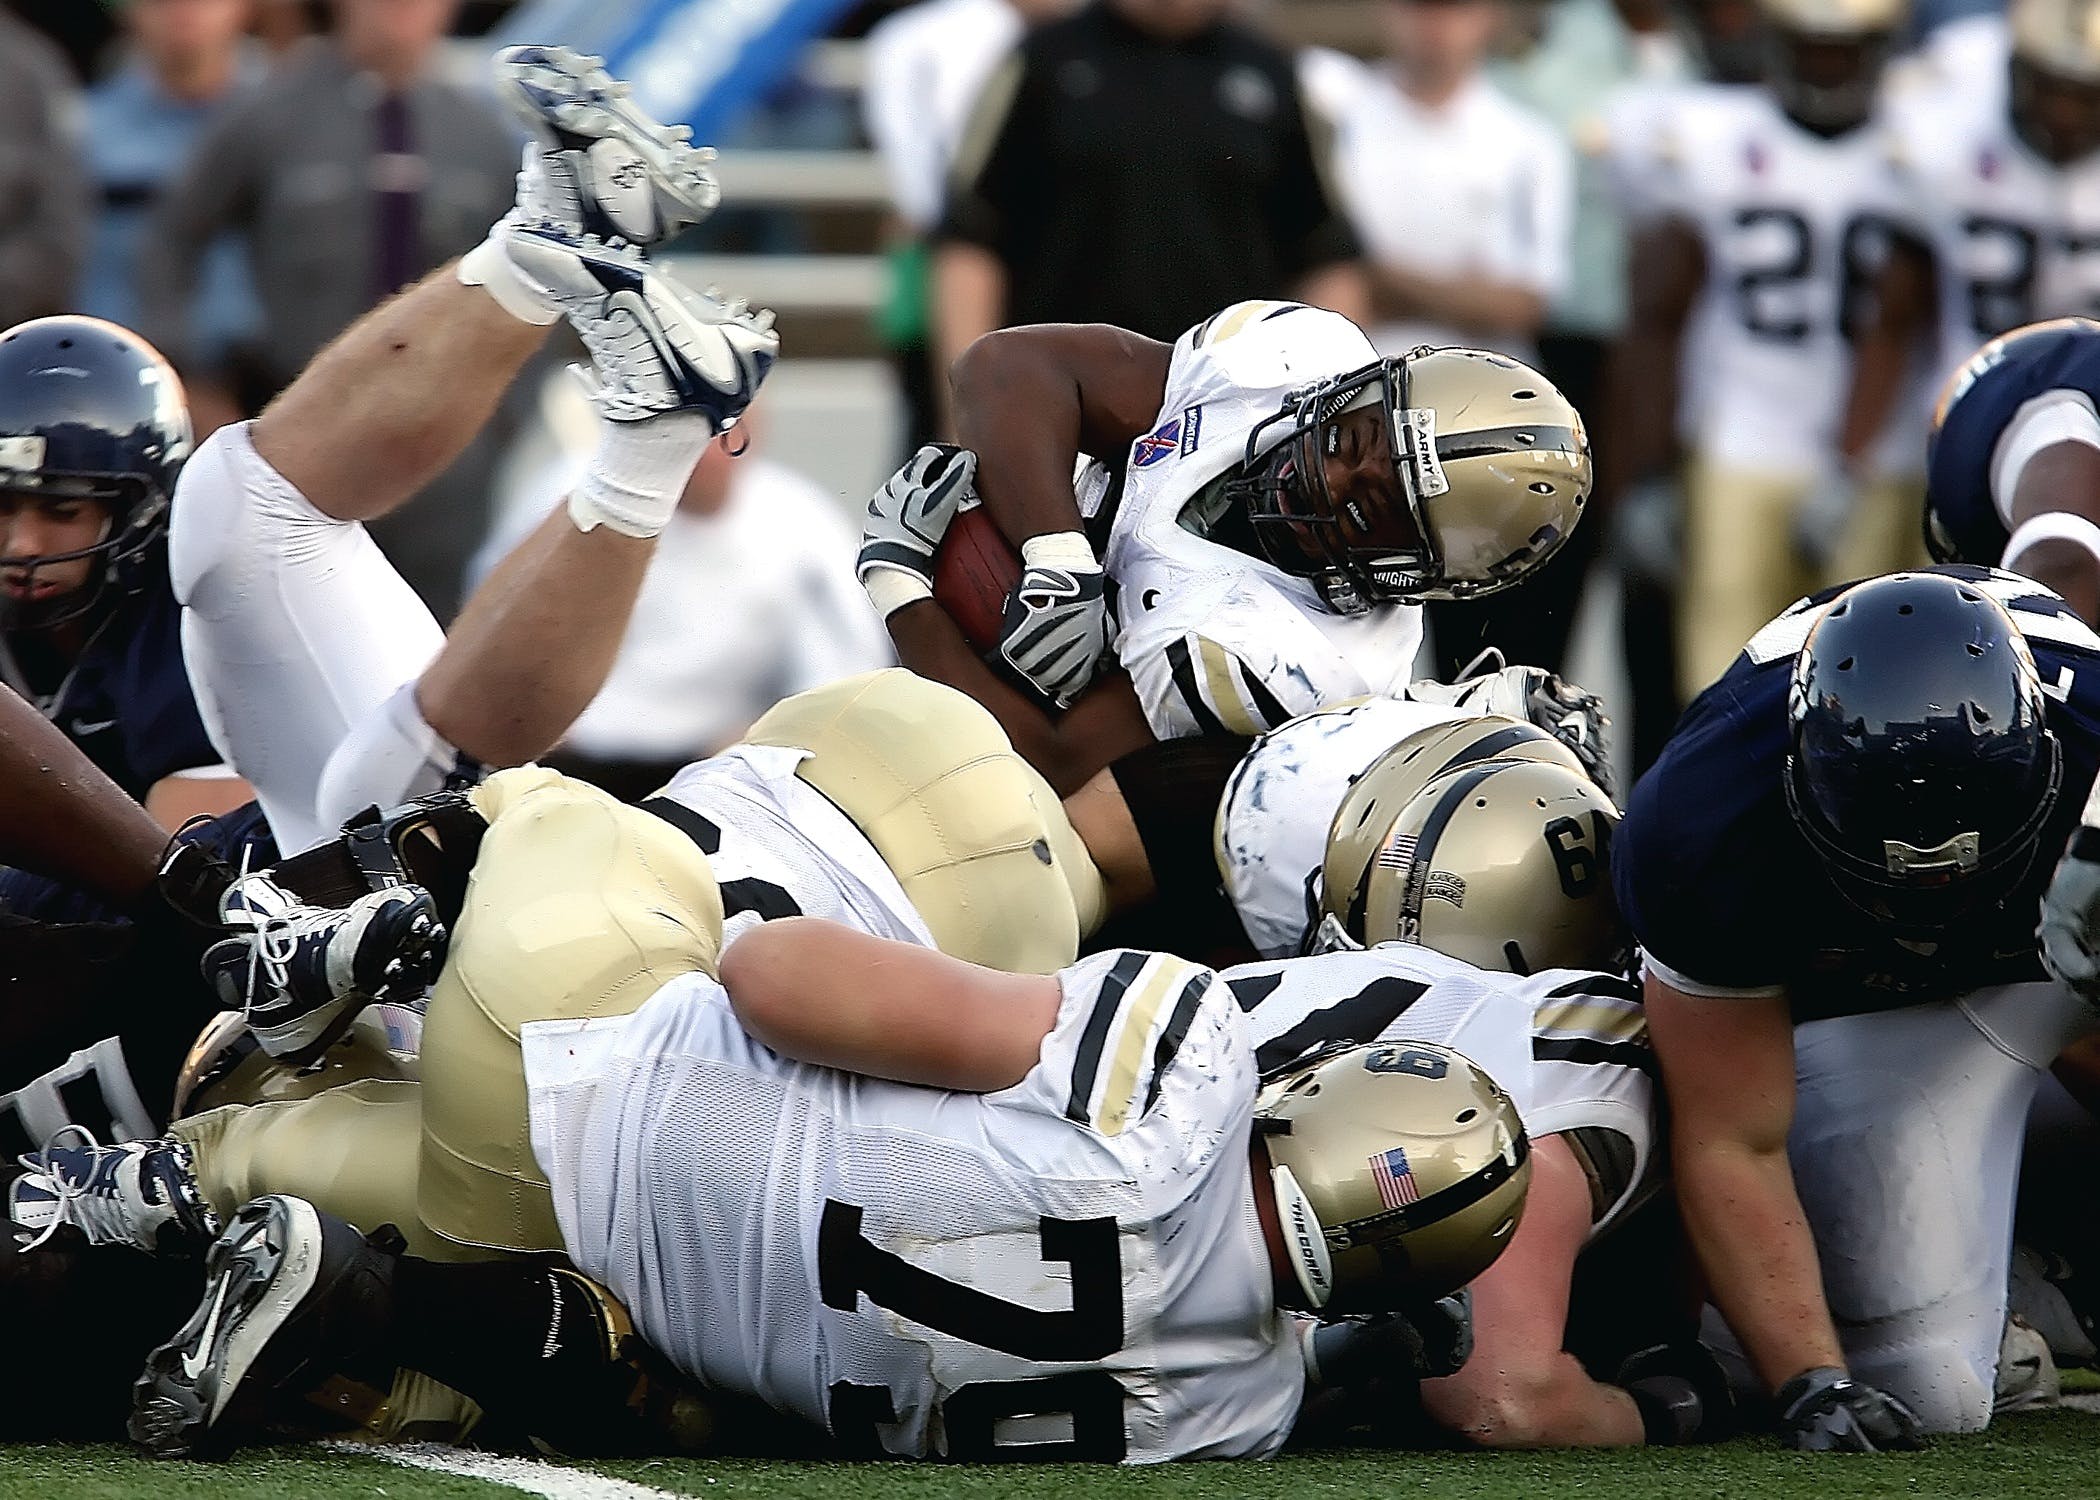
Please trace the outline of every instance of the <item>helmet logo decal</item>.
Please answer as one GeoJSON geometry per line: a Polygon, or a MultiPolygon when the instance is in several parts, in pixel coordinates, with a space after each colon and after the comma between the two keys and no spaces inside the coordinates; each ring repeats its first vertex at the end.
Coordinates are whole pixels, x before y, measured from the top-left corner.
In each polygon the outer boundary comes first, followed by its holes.
{"type": "Polygon", "coordinates": [[[1408,1161],[1405,1149],[1397,1147],[1369,1158],[1374,1184],[1381,1203],[1387,1209],[1402,1208],[1416,1203],[1420,1197],[1420,1190],[1408,1161]]]}
{"type": "Polygon", "coordinates": [[[1884,861],[1888,873],[1900,879],[1939,876],[1943,878],[1973,873],[1980,865],[1980,840],[1977,831],[1956,834],[1941,844],[1930,848],[1921,848],[1896,840],[1884,840],[1884,861]]]}
{"type": "Polygon", "coordinates": [[[1414,494],[1424,500],[1449,492],[1450,485],[1436,450],[1436,412],[1432,407],[1410,407],[1400,414],[1399,431],[1405,458],[1411,469],[1414,494]]]}
{"type": "Polygon", "coordinates": [[[0,470],[31,472],[41,469],[44,465],[47,445],[47,439],[40,435],[0,437],[0,470]]]}

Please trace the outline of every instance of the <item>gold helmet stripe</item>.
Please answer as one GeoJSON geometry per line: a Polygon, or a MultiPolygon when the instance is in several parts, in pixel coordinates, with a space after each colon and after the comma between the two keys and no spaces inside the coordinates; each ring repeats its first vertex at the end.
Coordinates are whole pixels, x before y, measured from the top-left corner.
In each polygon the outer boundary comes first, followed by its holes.
{"type": "Polygon", "coordinates": [[[1455,775],[1426,819],[1415,841],[1401,897],[1399,930],[1403,940],[1413,940],[1410,934],[1418,934],[1436,848],[1446,828],[1475,789],[1501,768],[1502,763],[1489,762],[1474,766],[1455,775]]]}

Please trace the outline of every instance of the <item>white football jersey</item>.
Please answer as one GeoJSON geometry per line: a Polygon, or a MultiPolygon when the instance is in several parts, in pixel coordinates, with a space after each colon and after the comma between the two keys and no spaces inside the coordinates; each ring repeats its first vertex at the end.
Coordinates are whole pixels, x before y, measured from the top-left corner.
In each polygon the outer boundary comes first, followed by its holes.
{"type": "Polygon", "coordinates": [[[662,790],[641,804],[685,830],[706,854],[724,899],[724,946],[757,922],[796,915],[819,916],[882,937],[935,947],[929,930],[890,869],[857,827],[834,804],[796,776],[795,768],[808,752],[786,747],[742,745],[682,768],[662,790]]]}
{"type": "Polygon", "coordinates": [[[1532,1137],[1559,1135],[1569,1139],[1593,1179],[1593,1236],[1614,1223],[1661,1174],[1654,1065],[1638,988],[1625,980],[1583,971],[1550,970],[1526,977],[1486,971],[1422,946],[1394,943],[1373,948],[1233,967],[1222,976],[1247,1011],[1264,1073],[1332,1041],[1426,1041],[1449,1047],[1480,1066],[1509,1094],[1532,1137]]]}
{"type": "MultiPolygon", "coordinates": [[[[1201,519],[1218,483],[1241,469],[1254,429],[1278,414],[1292,391],[1374,362],[1378,355],[1360,328],[1339,314],[1288,302],[1248,301],[1230,306],[1176,341],[1158,422],[1132,445],[1103,562],[1115,585],[1119,660],[1130,675],[1154,734],[1163,739],[1225,731],[1251,735],[1328,703],[1398,687],[1410,678],[1422,631],[1418,606],[1396,604],[1350,620],[1328,611],[1313,583],[1200,535],[1201,519]]],[[[1256,457],[1283,441],[1290,425],[1279,421],[1260,435],[1256,457]]]]}
{"type": "Polygon", "coordinates": [[[1474,710],[1375,696],[1305,714],[1261,736],[1232,772],[1219,805],[1215,827],[1216,852],[1225,887],[1248,938],[1266,959],[1295,955],[1318,920],[1321,873],[1330,824],[1350,786],[1386,751],[1409,735],[1436,724],[1474,716],[1474,710]]]}
{"type": "Polygon", "coordinates": [[[678,978],[620,1022],[539,1022],[523,1028],[535,1143],[572,1259],[622,1298],[650,1342],[691,1376],[826,1427],[851,1449],[916,1457],[1154,1460],[1270,1455],[1289,1433],[1305,1383],[1300,1338],[1274,1301],[1274,1275],[1256,1215],[1249,1156],[1254,1048],[1232,995],[1211,971],[1168,956],[1112,950],[1062,971],[1063,1003],[1034,1068],[1013,1088],[980,1096],[913,1087],[793,1062],[749,1039],[720,987],[701,974],[678,978]]]}
{"type": "Polygon", "coordinates": [[[2034,155],[2013,131],[2003,107],[1929,108],[1922,99],[1896,116],[1902,131],[1895,160],[1906,224],[1932,248],[1939,279],[1940,327],[1939,374],[1951,374],[1983,341],[2014,328],[2061,315],[2100,316],[2100,156],[2059,168],[2034,155]]]}
{"type": "Polygon", "coordinates": [[[1705,87],[1679,90],[1656,117],[1662,175],[1657,198],[1663,212],[1693,228],[1705,248],[1705,277],[1685,337],[1680,367],[1696,374],[1701,399],[1684,413],[1684,437],[1706,462],[1727,469],[1812,475],[1828,462],[1850,379],[1854,325],[1869,313],[1872,288],[1886,254],[1894,203],[1894,151],[1884,127],[1874,124],[1828,139],[1794,125],[1763,88],[1705,87]]]}

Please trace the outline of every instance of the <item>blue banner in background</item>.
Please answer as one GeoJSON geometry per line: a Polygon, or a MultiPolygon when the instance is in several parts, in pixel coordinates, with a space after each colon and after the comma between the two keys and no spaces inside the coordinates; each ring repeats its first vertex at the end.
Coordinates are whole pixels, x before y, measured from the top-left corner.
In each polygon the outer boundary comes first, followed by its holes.
{"type": "Polygon", "coordinates": [[[633,83],[637,103],[661,119],[691,125],[700,143],[719,139],[795,70],[803,47],[826,32],[853,0],[529,0],[512,12],[490,40],[496,45],[530,42],[560,43],[604,56],[612,73],[633,83]]]}

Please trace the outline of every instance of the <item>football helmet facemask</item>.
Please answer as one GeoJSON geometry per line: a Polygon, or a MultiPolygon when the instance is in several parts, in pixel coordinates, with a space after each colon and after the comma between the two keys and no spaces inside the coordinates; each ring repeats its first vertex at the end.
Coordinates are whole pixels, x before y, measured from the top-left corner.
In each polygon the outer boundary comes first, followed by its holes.
{"type": "Polygon", "coordinates": [[[1901,573],[1861,583],[1830,602],[1796,656],[1789,690],[1789,747],[1783,783],[1789,812],[1840,894],[1868,915],[1907,931],[1936,932],[1971,909],[2006,898],[2030,870],[2061,788],[2061,746],[2047,724],[2040,675],[2020,630],[2003,606],[1961,578],[1935,573],[1901,573]]]}
{"type": "Polygon", "coordinates": [[[1510,1242],[1521,1216],[1531,1172],[1529,1139],[1513,1102],[1483,1070],[1452,1049],[1424,1042],[1341,1044],[1315,1052],[1272,1072],[1257,1098],[1253,1116],[1258,1168],[1266,1171],[1285,1248],[1307,1307],[1327,1318],[1394,1310],[1453,1293],[1487,1269],[1510,1242]]]}
{"type": "Polygon", "coordinates": [[[1805,129],[1831,137],[1863,125],[1871,114],[1882,77],[1906,11],[1905,0],[1760,0],[1767,48],[1766,81],[1786,114],[1805,129]]]}
{"type": "Polygon", "coordinates": [[[1507,587],[1550,557],[1572,534],[1592,487],[1589,447],[1580,415],[1551,382],[1519,361],[1477,349],[1425,349],[1385,358],[1296,392],[1283,410],[1250,433],[1243,473],[1226,482],[1226,497],[1242,506],[1261,555],[1286,573],[1312,580],[1330,610],[1349,615],[1398,601],[1479,597],[1507,587]],[[1279,441],[1274,429],[1291,424],[1279,441]]]}
{"type": "Polygon", "coordinates": [[[110,521],[94,544],[62,553],[0,557],[10,574],[83,558],[101,558],[103,565],[85,586],[40,606],[15,608],[12,624],[46,627],[84,614],[111,590],[138,587],[137,562],[165,532],[168,506],[181,465],[191,452],[192,434],[183,388],[173,368],[144,340],[117,325],[87,316],[35,319],[0,333],[0,489],[33,498],[90,500],[106,508],[110,521]]]}
{"type": "Polygon", "coordinates": [[[2024,143],[2044,159],[2061,166],[2100,150],[2100,0],[2013,0],[2009,13],[2013,42],[2009,70],[2008,106],[2011,122],[2024,143]]]}

